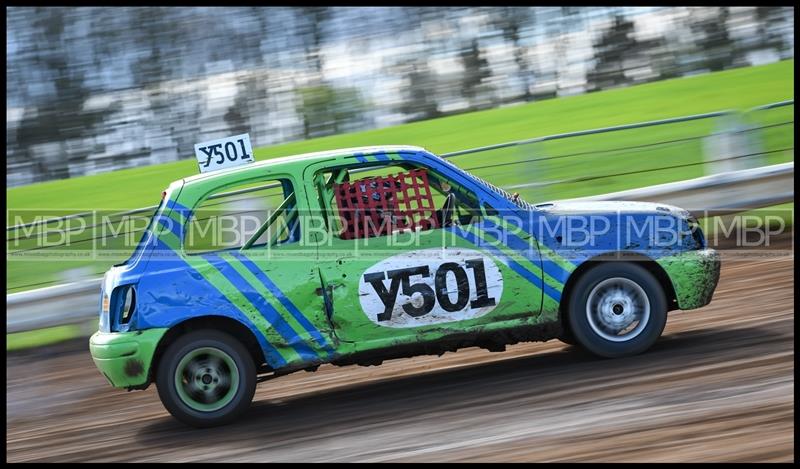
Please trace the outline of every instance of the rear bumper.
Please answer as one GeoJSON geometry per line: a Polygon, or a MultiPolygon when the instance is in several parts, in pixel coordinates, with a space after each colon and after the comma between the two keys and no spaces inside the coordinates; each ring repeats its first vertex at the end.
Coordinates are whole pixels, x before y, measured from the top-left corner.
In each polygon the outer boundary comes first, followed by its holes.
{"type": "Polygon", "coordinates": [[[679,309],[684,310],[699,308],[710,303],[719,280],[721,265],[719,253],[712,249],[705,249],[694,251],[687,251],[676,255],[659,258],[656,262],[663,268],[669,277],[676,295],[679,309]]]}
{"type": "Polygon", "coordinates": [[[89,342],[91,355],[95,364],[100,371],[108,380],[112,386],[122,388],[143,388],[150,384],[150,369],[155,349],[167,329],[161,328],[139,331],[119,333],[108,333],[99,331],[92,335],[89,342]]]}

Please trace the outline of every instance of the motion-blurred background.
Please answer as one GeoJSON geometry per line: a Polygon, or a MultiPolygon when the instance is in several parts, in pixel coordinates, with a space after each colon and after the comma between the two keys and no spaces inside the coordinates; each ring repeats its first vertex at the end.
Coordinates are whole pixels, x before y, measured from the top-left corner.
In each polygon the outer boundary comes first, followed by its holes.
{"type": "MultiPolygon", "coordinates": [[[[404,8],[130,8],[7,8],[7,185],[14,186],[192,158],[194,143],[249,131],[255,147],[378,128],[498,107],[768,63],[793,58],[794,11],[792,7],[760,7],[694,7],[602,8],[598,7],[404,8]]],[[[529,127],[526,136],[543,135],[539,128],[529,127]]],[[[607,107],[605,113],[625,113],[625,108],[607,107]]],[[[408,135],[405,144],[419,144],[419,137],[408,135]]]]}

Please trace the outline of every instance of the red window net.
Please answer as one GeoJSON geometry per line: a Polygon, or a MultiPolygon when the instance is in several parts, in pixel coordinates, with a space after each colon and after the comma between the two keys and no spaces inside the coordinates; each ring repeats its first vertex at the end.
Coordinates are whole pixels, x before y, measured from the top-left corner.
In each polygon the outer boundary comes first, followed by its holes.
{"type": "Polygon", "coordinates": [[[340,236],[344,239],[362,238],[385,235],[402,230],[424,230],[437,228],[439,224],[434,207],[426,169],[415,169],[393,175],[370,177],[334,185],[334,191],[343,230],[340,236]]]}

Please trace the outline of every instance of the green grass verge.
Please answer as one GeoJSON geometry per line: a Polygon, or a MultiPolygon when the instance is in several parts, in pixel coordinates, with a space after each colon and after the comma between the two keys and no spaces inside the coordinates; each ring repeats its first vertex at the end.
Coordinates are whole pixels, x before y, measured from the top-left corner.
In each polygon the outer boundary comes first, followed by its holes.
{"type": "Polygon", "coordinates": [[[36,330],[7,334],[7,351],[13,351],[42,346],[76,338],[87,335],[79,325],[64,325],[36,330]]]}

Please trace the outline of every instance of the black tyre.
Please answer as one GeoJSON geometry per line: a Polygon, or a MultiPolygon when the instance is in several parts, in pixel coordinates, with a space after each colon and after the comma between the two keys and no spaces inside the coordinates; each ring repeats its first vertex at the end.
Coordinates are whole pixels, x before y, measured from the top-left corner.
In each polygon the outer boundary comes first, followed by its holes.
{"type": "Polygon", "coordinates": [[[562,335],[558,336],[557,339],[565,344],[570,345],[576,345],[577,343],[574,337],[571,333],[562,333],[562,335]]]}
{"type": "Polygon", "coordinates": [[[562,313],[561,324],[562,322],[562,330],[561,334],[557,338],[558,340],[568,345],[576,345],[577,343],[569,325],[568,318],[568,314],[562,313]]]}
{"type": "Polygon", "coordinates": [[[641,265],[617,261],[609,261],[598,265],[585,272],[575,285],[569,300],[568,313],[569,326],[575,341],[591,353],[604,357],[618,357],[639,354],[651,347],[661,335],[666,324],[667,304],[663,289],[655,277],[641,265]]]}
{"type": "Polygon", "coordinates": [[[156,383],[160,399],[167,410],[178,420],[195,427],[208,427],[228,424],[247,410],[251,403],[256,387],[256,369],[251,355],[241,343],[228,334],[213,330],[196,330],[180,337],[165,350],[157,369],[156,383]]]}

